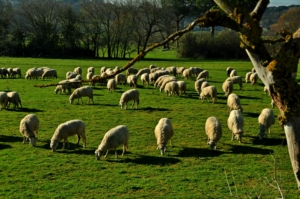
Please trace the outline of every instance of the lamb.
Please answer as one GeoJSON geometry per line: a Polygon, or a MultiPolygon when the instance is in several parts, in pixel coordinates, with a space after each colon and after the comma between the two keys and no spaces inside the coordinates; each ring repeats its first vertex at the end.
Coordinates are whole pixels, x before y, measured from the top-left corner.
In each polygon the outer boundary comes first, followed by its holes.
{"type": "Polygon", "coordinates": [[[126,84],[127,78],[126,80],[126,75],[125,75],[121,73],[120,73],[116,75],[115,78],[116,84],[121,84],[122,81],[122,84],[126,84]]]}
{"type": "Polygon", "coordinates": [[[208,135],[208,140],[207,144],[210,145],[211,149],[212,150],[216,150],[216,143],[221,139],[222,135],[222,128],[221,124],[217,118],[212,116],[207,119],[205,125],[205,130],[207,137],[208,135]]]}
{"type": "Polygon", "coordinates": [[[139,76],[145,73],[151,74],[150,73],[150,69],[148,68],[142,68],[144,69],[140,69],[138,72],[137,74],[136,72],[136,76],[139,76]]]}
{"type": "Polygon", "coordinates": [[[115,79],[109,79],[107,83],[107,87],[109,92],[113,92],[112,91],[114,92],[116,87],[116,83],[115,79]]]}
{"type": "Polygon", "coordinates": [[[224,92],[226,97],[230,94],[232,93],[233,89],[233,85],[232,81],[226,81],[226,79],[222,85],[222,88],[224,92]]]}
{"type": "Polygon", "coordinates": [[[194,86],[195,86],[195,90],[199,95],[200,93],[201,87],[203,82],[206,81],[205,78],[201,78],[201,79],[196,80],[194,86]]]}
{"type": "Polygon", "coordinates": [[[202,73],[201,71],[197,77],[197,81],[198,80],[202,78],[208,79],[209,77],[209,72],[207,70],[203,70],[202,73]]]}
{"type": "Polygon", "coordinates": [[[232,93],[228,96],[227,100],[228,112],[229,113],[233,110],[238,110],[240,109],[242,113],[243,111],[242,107],[240,103],[240,99],[236,94],[232,93]]]}
{"type": "Polygon", "coordinates": [[[225,80],[228,81],[232,81],[233,84],[239,84],[240,88],[241,91],[242,87],[242,78],[239,76],[232,76],[234,77],[229,77],[225,80]]]}
{"type": "Polygon", "coordinates": [[[119,103],[121,107],[122,110],[125,103],[125,110],[127,109],[128,103],[129,101],[133,100],[132,109],[136,101],[136,108],[138,108],[139,102],[139,91],[136,89],[130,89],[132,90],[128,90],[123,93],[120,99],[119,103]]]}
{"type": "Polygon", "coordinates": [[[258,77],[257,73],[253,73],[250,75],[250,79],[251,85],[252,85],[256,84],[258,77]]]}
{"type": "Polygon", "coordinates": [[[135,89],[137,87],[137,83],[138,77],[135,75],[129,75],[127,78],[127,82],[131,88],[133,86],[135,89]]]}
{"type": "Polygon", "coordinates": [[[230,73],[230,77],[238,76],[237,75],[237,71],[233,69],[230,73]]]}
{"type": "Polygon", "coordinates": [[[39,120],[35,114],[27,114],[20,122],[20,126],[19,130],[20,132],[23,136],[23,144],[27,141],[25,140],[29,140],[29,144],[30,144],[35,147],[37,138],[39,126],[39,120]]]}
{"type": "Polygon", "coordinates": [[[182,92],[186,95],[186,93],[187,85],[185,81],[177,81],[178,86],[180,93],[181,96],[182,92]]]}
{"type": "Polygon", "coordinates": [[[57,71],[53,69],[47,69],[47,71],[46,69],[42,75],[42,79],[44,79],[46,77],[53,77],[57,78],[57,71]]]}
{"type": "Polygon", "coordinates": [[[235,137],[241,144],[242,142],[243,131],[244,121],[241,110],[232,110],[230,113],[230,114],[227,121],[228,127],[232,132],[232,141],[235,137]]]}
{"type": "Polygon", "coordinates": [[[10,105],[10,103],[13,103],[14,105],[15,110],[20,104],[21,109],[22,107],[21,100],[18,93],[14,91],[10,92],[8,92],[7,95],[8,99],[8,103],[7,107],[11,106],[10,105]]]}
{"type": "Polygon", "coordinates": [[[213,103],[217,100],[217,90],[215,86],[207,86],[209,87],[205,87],[203,88],[201,94],[200,92],[200,97],[199,97],[202,101],[203,103],[204,101],[204,100],[206,97],[209,103],[209,101],[208,97],[211,97],[213,100],[212,104],[213,103]]]}
{"type": "Polygon", "coordinates": [[[172,147],[172,143],[171,138],[174,134],[174,131],[171,123],[169,119],[167,118],[161,118],[156,126],[154,130],[155,136],[157,140],[157,144],[158,148],[156,149],[160,149],[161,153],[161,155],[164,155],[166,150],[166,146],[169,139],[170,140],[170,144],[172,147]]]}
{"type": "Polygon", "coordinates": [[[172,82],[168,82],[165,87],[164,89],[165,93],[169,96],[174,96],[175,92],[179,97],[179,87],[176,81],[170,81],[172,82]]]}
{"type": "Polygon", "coordinates": [[[147,83],[148,86],[149,84],[149,74],[147,73],[145,73],[141,75],[141,79],[143,86],[145,82],[146,83],[147,83]]]}
{"type": "Polygon", "coordinates": [[[252,73],[253,72],[247,72],[245,76],[245,83],[251,82],[250,81],[250,77],[252,73]]]}
{"type": "Polygon", "coordinates": [[[227,67],[226,72],[228,77],[230,77],[230,74],[232,70],[235,70],[233,68],[229,67],[227,67]]]}
{"type": "Polygon", "coordinates": [[[81,100],[83,105],[83,103],[82,97],[84,96],[87,96],[89,99],[88,98],[88,103],[90,103],[90,99],[91,99],[94,105],[93,96],[93,89],[91,87],[87,86],[83,86],[83,87],[78,88],[74,90],[72,94],[71,94],[69,98],[70,104],[72,104],[73,100],[77,98],[78,100],[78,104],[79,102],[79,97],[81,100]]]}
{"type": "Polygon", "coordinates": [[[80,67],[76,67],[74,70],[75,73],[79,75],[83,74],[82,73],[82,68],[80,67]]]}
{"type": "Polygon", "coordinates": [[[129,132],[128,128],[124,125],[119,125],[109,130],[104,136],[98,148],[95,152],[95,156],[98,161],[103,153],[104,154],[106,151],[104,158],[106,158],[110,149],[114,149],[115,151],[116,158],[118,158],[117,149],[117,148],[119,145],[123,145],[123,151],[122,155],[123,157],[125,153],[127,149],[128,151],[129,132]]]}
{"type": "Polygon", "coordinates": [[[138,73],[138,70],[135,68],[128,68],[126,71],[126,76],[128,76],[132,74],[134,74],[134,75],[138,73]]]}
{"type": "Polygon", "coordinates": [[[0,92],[0,110],[2,110],[2,108],[6,108],[8,104],[8,97],[6,92],[0,92]]]}
{"type": "Polygon", "coordinates": [[[63,149],[65,149],[65,143],[67,143],[69,148],[68,137],[70,136],[77,135],[78,140],[76,146],[76,148],[79,144],[80,139],[82,136],[83,144],[83,148],[87,147],[86,146],[85,124],[82,120],[75,119],[76,120],[71,120],[61,124],[57,127],[51,139],[50,148],[51,148],[53,152],[55,152],[60,141],[63,140],[64,140],[63,145],[63,149]]]}
{"type": "Polygon", "coordinates": [[[267,137],[267,135],[266,131],[269,131],[267,132],[271,133],[270,127],[275,123],[275,118],[274,114],[272,110],[268,108],[266,108],[262,110],[261,113],[258,118],[258,122],[260,126],[260,131],[258,135],[260,139],[264,139],[262,138],[267,137]]]}

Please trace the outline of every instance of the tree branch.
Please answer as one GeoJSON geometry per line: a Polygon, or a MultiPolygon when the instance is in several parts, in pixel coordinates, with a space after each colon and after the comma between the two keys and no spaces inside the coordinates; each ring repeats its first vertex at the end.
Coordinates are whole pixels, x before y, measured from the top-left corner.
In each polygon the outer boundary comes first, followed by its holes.
{"type": "Polygon", "coordinates": [[[269,3],[269,0],[259,0],[256,6],[252,12],[251,13],[252,18],[254,18],[259,21],[260,21],[269,3]]]}

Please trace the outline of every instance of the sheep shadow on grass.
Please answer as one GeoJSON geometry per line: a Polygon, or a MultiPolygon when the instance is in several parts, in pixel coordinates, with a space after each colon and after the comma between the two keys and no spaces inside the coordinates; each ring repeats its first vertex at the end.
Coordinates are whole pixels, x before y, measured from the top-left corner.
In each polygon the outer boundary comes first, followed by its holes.
{"type": "MultiPolygon", "coordinates": [[[[167,157],[160,156],[162,157],[154,156],[141,155],[141,156],[134,158],[127,158],[122,161],[122,162],[126,163],[130,163],[146,165],[158,165],[163,166],[176,164],[182,161],[178,160],[180,159],[167,157]]],[[[107,160],[113,162],[117,160],[107,160]]]]}
{"type": "Polygon", "coordinates": [[[251,138],[252,144],[256,145],[273,146],[286,146],[287,144],[286,138],[271,138],[270,139],[270,134],[268,134],[269,137],[267,138],[263,138],[265,139],[260,140],[258,136],[251,136],[251,138]]]}
{"type": "MultiPolygon", "coordinates": [[[[75,151],[85,150],[82,145],[78,144],[80,145],[76,147],[76,144],[74,143],[70,143],[69,141],[69,146],[68,148],[66,143],[66,147],[63,151],[63,148],[62,150],[63,144],[62,140],[58,145],[55,152],[67,153],[78,153],[76,152],[75,151]]],[[[38,146],[38,143],[36,147],[38,148],[42,148],[47,150],[51,150],[50,145],[50,141],[48,141],[43,143],[46,143],[41,146],[38,146]]],[[[77,152],[79,153],[77,154],[83,154],[87,152],[77,152]]],[[[38,140],[37,143],[40,142],[44,142],[38,140]]],[[[95,150],[94,149],[92,154],[93,154],[95,150]]],[[[82,144],[82,141],[81,142],[82,144]]]]}
{"type": "MultiPolygon", "coordinates": [[[[247,112],[243,112],[243,114],[245,117],[258,118],[260,114],[261,113],[255,113],[247,112]]],[[[257,129],[259,126],[260,125],[257,125],[257,129]]]]}
{"type": "Polygon", "coordinates": [[[255,147],[248,146],[242,145],[228,145],[231,146],[231,152],[234,154],[256,154],[265,155],[269,155],[274,153],[274,151],[269,149],[263,149],[255,147]]]}
{"type": "Polygon", "coordinates": [[[0,150],[6,149],[9,148],[13,148],[9,145],[5,144],[0,144],[0,150]]]}
{"type": "Polygon", "coordinates": [[[43,110],[32,108],[21,108],[13,109],[15,108],[13,108],[6,109],[7,111],[22,112],[36,113],[37,112],[43,112],[43,110]]]}
{"type": "Polygon", "coordinates": [[[23,142],[23,136],[22,138],[20,133],[20,137],[14,136],[10,136],[0,135],[0,142],[23,142]]]}
{"type": "Polygon", "coordinates": [[[181,151],[179,151],[178,155],[175,156],[180,157],[196,157],[203,158],[212,157],[216,157],[221,155],[225,153],[225,152],[218,150],[219,149],[212,151],[214,150],[210,150],[210,148],[205,149],[201,148],[184,147],[181,151]]]}

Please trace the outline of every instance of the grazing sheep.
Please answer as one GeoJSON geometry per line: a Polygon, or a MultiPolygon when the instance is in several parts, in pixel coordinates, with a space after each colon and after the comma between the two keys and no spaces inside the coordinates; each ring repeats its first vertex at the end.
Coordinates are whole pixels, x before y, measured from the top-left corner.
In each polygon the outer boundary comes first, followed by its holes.
{"type": "Polygon", "coordinates": [[[39,126],[39,120],[35,114],[27,114],[20,122],[20,126],[19,130],[20,132],[23,136],[23,144],[27,141],[25,140],[29,140],[29,144],[30,144],[35,147],[37,138],[39,126]]]}
{"type": "Polygon", "coordinates": [[[228,81],[232,81],[233,84],[238,84],[240,87],[240,91],[242,88],[242,78],[239,76],[232,76],[234,77],[229,77],[225,80],[228,81]]]}
{"type": "Polygon", "coordinates": [[[75,73],[79,75],[82,75],[82,68],[80,67],[76,67],[74,70],[75,73]]]}
{"type": "Polygon", "coordinates": [[[116,75],[115,78],[116,84],[121,84],[122,82],[122,86],[124,84],[126,84],[127,78],[125,77],[127,76],[121,73],[120,73],[116,75]]]}
{"type": "Polygon", "coordinates": [[[199,95],[200,93],[201,87],[203,82],[207,80],[205,78],[201,78],[201,79],[196,80],[194,86],[195,86],[195,90],[199,95]]]}
{"type": "Polygon", "coordinates": [[[47,69],[47,71],[46,69],[42,75],[42,79],[44,79],[46,77],[52,77],[57,78],[57,71],[53,69],[47,69]]]}
{"type": "Polygon", "coordinates": [[[169,139],[170,140],[170,144],[172,147],[172,143],[171,138],[174,134],[173,128],[171,123],[169,119],[167,118],[161,118],[156,126],[154,131],[156,139],[157,139],[157,144],[158,148],[156,149],[160,149],[161,153],[161,155],[164,155],[166,150],[166,146],[169,139]]]}
{"type": "Polygon", "coordinates": [[[13,73],[13,69],[11,68],[7,68],[8,74],[7,72],[7,77],[10,78],[11,78],[13,73]]]}
{"type": "Polygon", "coordinates": [[[158,67],[156,66],[151,64],[149,67],[150,70],[158,67]]]}
{"type": "Polygon", "coordinates": [[[21,100],[18,93],[14,91],[10,92],[8,92],[7,95],[8,99],[8,103],[7,107],[11,106],[10,105],[10,103],[13,103],[14,105],[15,110],[20,104],[21,109],[22,107],[21,100]]]}
{"type": "Polygon", "coordinates": [[[250,79],[251,85],[253,85],[257,83],[258,77],[257,73],[253,73],[250,75],[250,79]]]}
{"type": "Polygon", "coordinates": [[[136,75],[138,73],[138,69],[134,68],[128,68],[126,71],[126,76],[132,75],[136,75]]]}
{"type": "Polygon", "coordinates": [[[166,95],[170,96],[174,96],[175,92],[179,97],[179,87],[176,81],[173,81],[169,82],[165,85],[164,90],[166,94],[166,95]]]}
{"type": "Polygon", "coordinates": [[[226,97],[231,93],[232,93],[233,89],[233,85],[232,81],[224,81],[223,85],[222,83],[222,88],[224,92],[226,97]]]}
{"type": "MultiPolygon", "coordinates": [[[[58,92],[58,91],[62,91],[59,93],[66,93],[67,95],[66,90],[68,90],[68,94],[72,93],[71,92],[71,86],[69,84],[65,83],[66,84],[61,84],[57,85],[54,91],[56,95],[58,92]]],[[[62,81],[66,81],[68,80],[64,80],[62,81]]]]}
{"type": "Polygon", "coordinates": [[[230,77],[237,76],[237,71],[233,69],[230,73],[230,77]]]}
{"type": "Polygon", "coordinates": [[[90,103],[90,99],[91,99],[94,105],[93,96],[93,89],[91,87],[87,86],[83,86],[83,87],[78,88],[74,90],[72,94],[71,94],[69,98],[70,104],[72,104],[73,100],[77,98],[78,100],[78,104],[79,102],[79,97],[81,100],[83,105],[83,102],[82,97],[87,96],[89,99],[88,98],[88,103],[90,103]]]}
{"type": "Polygon", "coordinates": [[[112,91],[114,92],[116,87],[116,83],[115,79],[109,79],[107,83],[107,87],[109,92],[113,92],[112,91]]]}
{"type": "Polygon", "coordinates": [[[183,74],[183,72],[185,69],[185,67],[181,66],[183,67],[176,67],[176,71],[177,75],[182,74],[183,74]]]}
{"type": "Polygon", "coordinates": [[[67,80],[70,79],[75,78],[77,75],[77,73],[70,71],[69,70],[66,74],[66,78],[67,80]]]}
{"type": "Polygon", "coordinates": [[[83,144],[83,148],[87,147],[86,146],[85,124],[83,121],[76,119],[75,120],[71,120],[61,124],[57,127],[51,139],[50,148],[51,148],[53,152],[55,152],[60,141],[63,140],[64,140],[63,145],[63,149],[65,149],[65,143],[67,143],[68,145],[67,147],[69,148],[68,138],[70,136],[77,135],[78,140],[76,146],[76,148],[79,144],[80,139],[82,136],[83,144]]]}
{"type": "Polygon", "coordinates": [[[33,78],[34,79],[38,79],[39,74],[38,73],[38,69],[36,68],[31,68],[27,70],[25,75],[25,79],[29,79],[33,78]]]}
{"type": "Polygon", "coordinates": [[[154,87],[158,87],[158,89],[161,85],[164,79],[168,77],[173,77],[169,75],[163,75],[159,77],[158,77],[154,84],[154,87]]]}
{"type": "Polygon", "coordinates": [[[232,141],[235,137],[241,144],[242,142],[243,131],[244,121],[241,110],[232,110],[230,113],[230,114],[227,121],[228,127],[232,132],[232,141]]]}
{"type": "Polygon", "coordinates": [[[260,131],[258,135],[260,139],[264,139],[262,138],[267,137],[267,135],[266,131],[268,131],[268,133],[271,133],[270,127],[275,123],[275,118],[274,114],[272,110],[268,108],[266,108],[262,110],[261,113],[258,118],[258,122],[260,126],[260,131]]]}
{"type": "Polygon", "coordinates": [[[240,109],[242,113],[243,111],[242,107],[240,103],[240,99],[236,94],[232,93],[228,96],[227,100],[228,112],[229,113],[233,110],[238,110],[240,109]]]}
{"type": "Polygon", "coordinates": [[[177,81],[178,87],[180,92],[180,96],[183,92],[186,96],[186,93],[187,85],[185,81],[177,81]]]}
{"type": "Polygon", "coordinates": [[[116,158],[118,158],[117,149],[118,146],[123,145],[123,151],[122,155],[123,157],[125,153],[127,149],[128,151],[129,132],[128,128],[124,125],[119,125],[109,130],[104,136],[98,148],[95,152],[95,156],[98,161],[103,153],[104,154],[106,151],[104,158],[106,158],[110,149],[114,149],[115,151],[116,158]]]}
{"type": "Polygon", "coordinates": [[[139,76],[145,73],[151,74],[150,73],[150,69],[148,68],[142,68],[144,69],[140,69],[136,75],[137,76],[139,76]]]}
{"type": "Polygon", "coordinates": [[[169,74],[173,74],[175,77],[177,75],[177,71],[175,66],[170,66],[169,68],[168,66],[165,70],[169,72],[169,74]]]}
{"type": "Polygon", "coordinates": [[[21,73],[21,69],[19,68],[13,68],[12,71],[13,69],[12,74],[15,78],[16,76],[17,75],[20,77],[22,77],[21,73]]]}
{"type": "Polygon", "coordinates": [[[230,77],[230,74],[232,70],[235,70],[233,68],[229,67],[227,67],[226,72],[228,77],[230,77]]]}
{"type": "Polygon", "coordinates": [[[245,76],[245,83],[251,82],[250,81],[250,77],[252,73],[253,72],[247,72],[245,76]]]}
{"type": "Polygon", "coordinates": [[[207,137],[208,135],[208,140],[207,144],[210,145],[211,149],[212,150],[216,150],[216,143],[221,139],[222,135],[222,128],[221,124],[217,118],[215,117],[209,117],[206,121],[205,126],[205,130],[207,137]]]}
{"type": "Polygon", "coordinates": [[[202,78],[208,79],[209,77],[209,72],[207,70],[203,70],[202,73],[201,71],[197,77],[197,81],[198,80],[202,78]]]}
{"type": "Polygon", "coordinates": [[[163,91],[167,83],[174,81],[177,81],[177,78],[174,76],[171,76],[163,78],[163,80],[159,88],[160,90],[161,93],[162,91],[162,89],[163,91]]]}
{"type": "Polygon", "coordinates": [[[201,90],[205,87],[209,86],[209,83],[206,81],[204,81],[201,86],[201,90]]]}
{"type": "Polygon", "coordinates": [[[188,78],[192,79],[192,70],[190,69],[184,69],[182,73],[182,76],[186,79],[190,79],[188,78]]]}
{"type": "Polygon", "coordinates": [[[104,73],[106,71],[107,67],[105,66],[104,66],[100,68],[100,74],[104,73]]]}
{"type": "Polygon", "coordinates": [[[2,108],[7,108],[8,102],[8,97],[6,92],[0,92],[0,110],[2,110],[2,108]]]}
{"type": "Polygon", "coordinates": [[[133,86],[135,89],[137,87],[137,83],[138,77],[135,75],[129,75],[127,78],[127,82],[131,88],[133,86]]]}
{"type": "Polygon", "coordinates": [[[136,108],[138,108],[139,102],[139,91],[135,89],[130,89],[132,90],[128,90],[123,93],[120,99],[119,103],[121,107],[122,110],[125,103],[125,110],[127,109],[128,103],[129,101],[133,100],[132,109],[136,101],[136,108]]]}
{"type": "Polygon", "coordinates": [[[149,84],[149,74],[147,73],[145,73],[141,75],[141,79],[143,86],[144,84],[145,82],[148,86],[149,84]]]}
{"type": "MultiPolygon", "coordinates": [[[[88,80],[91,80],[94,75],[94,73],[92,72],[88,72],[86,76],[87,81],[88,80]]],[[[91,83],[93,82],[89,81],[89,85],[93,84],[91,83]]]]}
{"type": "Polygon", "coordinates": [[[95,87],[97,81],[98,85],[102,86],[100,85],[105,86],[107,85],[107,79],[103,79],[103,77],[101,80],[101,76],[97,75],[94,75],[91,80],[93,86],[95,87]]]}
{"type": "Polygon", "coordinates": [[[215,86],[206,86],[208,87],[204,87],[201,92],[200,95],[200,97],[199,97],[202,101],[203,103],[204,101],[204,100],[206,97],[209,103],[209,101],[208,97],[211,97],[213,101],[212,103],[214,103],[217,99],[217,90],[215,86]]]}
{"type": "Polygon", "coordinates": [[[3,67],[2,69],[1,67],[1,78],[6,78],[7,77],[9,73],[7,69],[3,67]]]}

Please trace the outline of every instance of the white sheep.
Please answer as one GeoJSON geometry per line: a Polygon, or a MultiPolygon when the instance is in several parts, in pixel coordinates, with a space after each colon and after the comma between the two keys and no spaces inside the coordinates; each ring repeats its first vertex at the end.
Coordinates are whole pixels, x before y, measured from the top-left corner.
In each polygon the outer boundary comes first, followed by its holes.
{"type": "Polygon", "coordinates": [[[169,66],[171,67],[167,67],[165,70],[169,72],[169,74],[173,74],[175,77],[177,74],[176,67],[174,66],[169,66]]]}
{"type": "Polygon", "coordinates": [[[123,84],[121,85],[126,84],[127,79],[125,74],[120,73],[116,75],[115,78],[116,84],[121,84],[121,83],[123,84]]]}
{"type": "Polygon", "coordinates": [[[94,75],[95,71],[95,68],[91,66],[92,67],[88,67],[87,69],[87,73],[92,72],[94,75]]]}
{"type": "Polygon", "coordinates": [[[134,68],[128,68],[126,71],[126,76],[133,75],[137,74],[138,73],[138,69],[134,68]]]}
{"type": "Polygon", "coordinates": [[[250,75],[250,79],[251,85],[253,85],[257,83],[258,77],[257,73],[253,73],[250,75]]]}
{"type": "Polygon", "coordinates": [[[250,77],[252,73],[253,72],[247,72],[245,76],[245,83],[251,82],[250,81],[250,77]]]}
{"type": "Polygon", "coordinates": [[[159,77],[158,77],[154,84],[154,87],[158,87],[158,89],[161,85],[164,79],[164,78],[169,77],[173,77],[170,75],[163,75],[159,77]]]}
{"type": "Polygon", "coordinates": [[[137,76],[139,76],[145,73],[151,74],[150,73],[150,69],[148,68],[142,68],[144,69],[140,69],[136,75],[137,76]]]}
{"type": "Polygon", "coordinates": [[[230,75],[230,77],[237,76],[237,72],[234,68],[230,73],[229,77],[230,75]]]}
{"type": "Polygon", "coordinates": [[[13,68],[12,74],[15,78],[17,74],[18,75],[20,76],[18,77],[22,77],[21,73],[21,69],[19,68],[13,68]]]}
{"type": "Polygon", "coordinates": [[[204,87],[201,92],[200,95],[200,97],[199,97],[202,101],[203,103],[204,101],[204,100],[206,97],[209,103],[209,101],[208,97],[211,97],[213,101],[212,103],[214,103],[217,99],[217,90],[215,86],[206,86],[208,87],[204,87]]]}
{"type": "Polygon", "coordinates": [[[0,92],[0,110],[2,110],[2,108],[7,108],[8,102],[8,97],[6,92],[0,92]]]}
{"type": "Polygon", "coordinates": [[[270,128],[275,122],[275,118],[274,114],[272,110],[268,108],[266,108],[262,110],[261,113],[258,118],[258,122],[260,127],[260,130],[258,135],[260,139],[264,139],[262,138],[267,137],[267,133],[265,132],[271,133],[271,129],[270,128]]]}
{"type": "Polygon", "coordinates": [[[74,99],[78,99],[78,104],[79,102],[79,97],[81,100],[83,105],[83,102],[82,97],[87,96],[89,99],[88,98],[88,103],[90,103],[90,99],[91,99],[94,105],[93,96],[93,89],[91,87],[87,86],[83,86],[83,87],[78,88],[74,90],[72,94],[71,94],[69,98],[70,103],[71,105],[74,99]]]}
{"type": "Polygon", "coordinates": [[[227,67],[226,72],[228,77],[230,77],[230,74],[232,70],[235,70],[231,67],[227,67]]]}
{"type": "MultiPolygon", "coordinates": [[[[88,72],[86,76],[87,81],[88,80],[91,80],[94,75],[94,73],[92,72],[88,72]]],[[[93,82],[89,81],[89,85],[92,85],[92,83],[93,82]]]]}
{"type": "Polygon", "coordinates": [[[180,92],[180,96],[183,92],[186,96],[186,93],[187,85],[185,81],[177,81],[178,87],[180,92]]]}
{"type": "Polygon", "coordinates": [[[104,66],[100,68],[100,74],[104,73],[106,71],[107,67],[105,66],[104,66]]]}
{"type": "Polygon", "coordinates": [[[69,70],[66,74],[66,78],[67,80],[70,79],[75,78],[77,75],[77,73],[70,71],[69,70]]]}
{"type": "Polygon", "coordinates": [[[174,96],[174,94],[177,94],[179,97],[179,87],[176,81],[172,81],[170,82],[169,82],[165,85],[164,90],[166,94],[166,95],[170,96],[174,96]]]}
{"type": "Polygon", "coordinates": [[[232,81],[224,81],[223,85],[222,83],[222,88],[224,92],[226,97],[230,94],[232,93],[233,89],[233,85],[232,81]]]}
{"type": "Polygon", "coordinates": [[[34,79],[38,79],[38,73],[37,68],[31,68],[27,70],[25,75],[25,79],[29,79],[33,78],[34,79]]]}
{"type": "Polygon", "coordinates": [[[84,149],[86,146],[85,124],[82,120],[75,119],[76,120],[71,120],[61,124],[57,127],[51,139],[50,148],[51,148],[53,152],[55,152],[60,141],[63,140],[64,140],[63,145],[63,149],[65,149],[65,143],[67,143],[68,144],[67,148],[68,146],[69,148],[68,137],[70,136],[77,135],[78,140],[76,146],[76,148],[79,144],[80,139],[82,136],[83,144],[84,149]]]}
{"type": "Polygon", "coordinates": [[[198,80],[202,78],[208,79],[209,77],[209,72],[206,70],[204,70],[198,74],[197,79],[198,80]]]}
{"type": "Polygon", "coordinates": [[[106,151],[104,158],[106,158],[110,149],[114,149],[115,151],[116,158],[118,158],[117,149],[118,146],[123,145],[123,151],[122,155],[123,157],[125,153],[127,149],[128,151],[129,132],[128,128],[124,125],[119,125],[115,127],[106,132],[98,148],[95,152],[95,156],[98,161],[103,153],[104,154],[106,151]]]}
{"type": "Polygon", "coordinates": [[[242,113],[243,111],[242,107],[240,103],[240,99],[236,94],[232,93],[228,96],[227,100],[228,112],[229,113],[233,110],[238,110],[240,109],[242,113]]]}
{"type": "Polygon", "coordinates": [[[149,84],[149,73],[145,73],[141,75],[141,81],[144,86],[145,82],[148,86],[149,84]]]}
{"type": "Polygon", "coordinates": [[[125,110],[127,109],[128,103],[129,101],[133,100],[132,109],[133,107],[136,102],[136,108],[138,108],[139,102],[139,91],[136,89],[132,89],[125,91],[121,96],[119,103],[119,104],[121,107],[122,110],[125,103],[125,110]]]}
{"type": "Polygon", "coordinates": [[[228,81],[232,81],[233,84],[238,84],[240,87],[240,91],[242,88],[242,78],[239,76],[232,76],[234,77],[229,77],[225,80],[228,81]]]}
{"type": "Polygon", "coordinates": [[[109,92],[114,92],[116,88],[116,83],[115,79],[109,79],[107,82],[107,88],[109,92]]]}
{"type": "Polygon", "coordinates": [[[177,78],[174,76],[171,76],[163,78],[162,82],[159,88],[160,90],[161,93],[162,91],[162,89],[163,91],[167,83],[174,81],[177,81],[177,78]]]}
{"type": "Polygon", "coordinates": [[[209,83],[206,81],[204,81],[201,86],[201,90],[205,87],[209,86],[209,83]]]}
{"type": "Polygon", "coordinates": [[[129,75],[127,78],[127,82],[131,88],[133,86],[135,89],[137,87],[137,83],[138,77],[135,75],[129,75]]]}
{"type": "Polygon", "coordinates": [[[230,114],[227,121],[228,127],[232,132],[232,141],[235,137],[241,144],[242,142],[243,131],[244,121],[241,110],[232,110],[230,113],[230,114]]]}
{"type": "Polygon", "coordinates": [[[76,67],[74,70],[74,72],[80,75],[82,74],[82,68],[80,67],[76,67]]]}
{"type": "Polygon", "coordinates": [[[29,144],[30,144],[35,147],[37,138],[39,126],[39,120],[35,114],[28,114],[20,121],[20,125],[19,130],[20,132],[23,136],[23,143],[25,143],[27,139],[28,141],[29,139],[29,144]]]}
{"type": "Polygon", "coordinates": [[[201,87],[203,82],[207,80],[205,78],[201,78],[201,79],[196,80],[194,84],[195,88],[195,90],[199,95],[200,93],[201,87]]]}
{"type": "Polygon", "coordinates": [[[8,103],[7,107],[11,106],[10,105],[10,103],[13,103],[14,104],[14,108],[16,108],[20,106],[22,108],[21,100],[18,93],[14,91],[10,92],[8,92],[7,95],[8,99],[8,103]]]}
{"type": "Polygon", "coordinates": [[[157,149],[160,149],[161,153],[161,155],[164,155],[166,150],[166,146],[169,139],[170,140],[170,144],[172,147],[172,141],[171,139],[174,134],[174,131],[171,123],[169,119],[167,118],[161,118],[155,128],[154,131],[157,142],[157,149]]]}
{"type": "Polygon", "coordinates": [[[183,74],[183,72],[185,69],[186,68],[182,66],[180,67],[176,67],[176,71],[177,75],[182,74],[183,74]]]}
{"type": "Polygon", "coordinates": [[[188,78],[192,79],[192,70],[190,69],[184,69],[182,73],[182,76],[186,79],[190,79],[188,78]]]}
{"type": "Polygon", "coordinates": [[[44,79],[46,77],[52,77],[57,78],[57,71],[53,69],[47,69],[47,71],[46,69],[42,75],[42,79],[44,79]]]}
{"type": "Polygon", "coordinates": [[[207,119],[205,125],[205,130],[207,137],[208,135],[208,140],[207,144],[210,145],[211,149],[212,150],[216,150],[216,146],[217,142],[221,139],[222,135],[222,128],[221,124],[217,118],[212,116],[207,119]]]}

